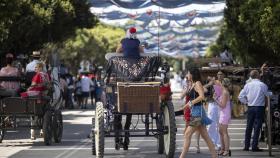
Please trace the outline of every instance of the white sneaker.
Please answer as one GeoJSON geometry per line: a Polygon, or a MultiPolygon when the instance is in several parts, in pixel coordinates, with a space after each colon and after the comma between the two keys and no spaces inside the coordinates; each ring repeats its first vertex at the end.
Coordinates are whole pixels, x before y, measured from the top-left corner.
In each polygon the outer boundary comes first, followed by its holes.
{"type": "Polygon", "coordinates": [[[35,130],[33,129],[31,129],[31,140],[35,140],[36,139],[35,134],[35,130]]]}

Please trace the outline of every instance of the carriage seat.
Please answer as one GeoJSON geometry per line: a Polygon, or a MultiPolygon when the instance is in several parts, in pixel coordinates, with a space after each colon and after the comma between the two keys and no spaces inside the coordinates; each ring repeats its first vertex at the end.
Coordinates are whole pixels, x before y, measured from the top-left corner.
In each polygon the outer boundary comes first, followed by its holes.
{"type": "MultiPolygon", "coordinates": [[[[7,97],[16,96],[18,95],[18,90],[14,89],[6,89],[2,87],[0,87],[0,99],[3,98],[7,97]]],[[[22,78],[18,76],[0,76],[0,84],[3,81],[8,81],[17,82],[21,82],[22,80],[22,78]]]]}
{"type": "Polygon", "coordinates": [[[147,78],[150,76],[155,76],[154,74],[156,73],[160,64],[160,59],[157,54],[153,53],[143,53],[141,54],[139,59],[129,58],[123,56],[123,54],[119,53],[108,53],[104,56],[108,61],[108,66],[107,73],[115,73],[125,81],[140,81],[145,78],[147,78]]]}
{"type": "Polygon", "coordinates": [[[32,72],[26,72],[25,81],[26,87],[30,87],[30,86],[32,82],[33,77],[37,74],[36,73],[35,71],[30,71],[32,72]]]}

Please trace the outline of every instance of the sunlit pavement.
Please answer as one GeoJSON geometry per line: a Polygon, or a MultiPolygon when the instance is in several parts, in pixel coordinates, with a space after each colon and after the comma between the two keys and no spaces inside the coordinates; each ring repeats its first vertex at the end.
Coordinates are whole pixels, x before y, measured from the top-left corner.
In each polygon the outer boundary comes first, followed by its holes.
{"type": "MultiPolygon", "coordinates": [[[[64,131],[62,143],[56,144],[55,143],[50,146],[44,146],[42,138],[38,138],[34,141],[29,140],[30,132],[28,129],[16,131],[9,131],[6,135],[2,144],[0,144],[0,158],[8,157],[12,158],[86,158],[95,157],[91,155],[91,140],[87,138],[91,128],[91,119],[94,115],[94,111],[90,109],[85,110],[66,110],[63,112],[64,120],[64,131]]],[[[157,154],[157,150],[156,139],[152,137],[142,137],[138,138],[131,138],[131,142],[128,151],[121,150],[117,151],[114,148],[114,143],[113,138],[105,138],[105,157],[112,158],[127,157],[140,158],[153,157],[162,158],[165,156],[157,154]]],[[[241,119],[233,119],[229,128],[231,143],[232,157],[242,157],[246,158],[261,157],[268,157],[268,153],[267,151],[255,153],[250,151],[246,152],[242,151],[245,127],[245,120],[241,119]]],[[[180,117],[176,117],[177,129],[176,146],[177,148],[175,157],[179,157],[180,152],[182,148],[183,140],[184,120],[180,117]]],[[[193,137],[192,144],[193,144],[187,157],[210,157],[208,149],[202,139],[201,141],[201,153],[197,154],[194,145],[195,140],[193,137]]],[[[273,151],[274,157],[280,157],[280,152],[279,147],[274,146],[273,151]]],[[[182,101],[174,99],[175,108],[177,110],[182,101]]],[[[261,142],[260,147],[266,149],[266,145],[261,142]]],[[[138,117],[133,117],[134,125],[136,122],[138,117]]],[[[138,126],[143,128],[143,123],[138,126]]]]}

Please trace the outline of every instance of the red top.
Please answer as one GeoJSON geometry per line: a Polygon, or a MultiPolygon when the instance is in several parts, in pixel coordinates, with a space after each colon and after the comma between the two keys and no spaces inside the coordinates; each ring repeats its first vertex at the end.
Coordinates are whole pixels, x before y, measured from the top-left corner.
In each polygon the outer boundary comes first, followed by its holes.
{"type": "Polygon", "coordinates": [[[160,88],[160,94],[167,94],[171,92],[170,84],[162,86],[160,88]]]}
{"type": "Polygon", "coordinates": [[[34,87],[30,88],[30,91],[43,91],[47,89],[46,87],[47,86],[43,84],[46,83],[50,82],[50,76],[46,73],[42,72],[38,72],[32,79],[32,83],[36,83],[36,85],[34,87]]]}
{"type": "MultiPolygon", "coordinates": [[[[186,122],[189,122],[190,120],[191,115],[191,111],[189,107],[186,107],[184,111],[184,117],[186,122]]],[[[188,103],[190,99],[190,96],[186,95],[188,96],[185,97],[186,101],[185,103],[188,103]]]]}

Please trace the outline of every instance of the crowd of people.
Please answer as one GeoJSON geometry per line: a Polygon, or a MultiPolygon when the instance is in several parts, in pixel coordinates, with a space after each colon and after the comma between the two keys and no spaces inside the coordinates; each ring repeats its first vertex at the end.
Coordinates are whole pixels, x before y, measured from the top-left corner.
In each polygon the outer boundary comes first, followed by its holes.
{"type": "MultiPolygon", "coordinates": [[[[225,78],[225,74],[221,71],[218,72],[216,77],[212,76],[208,76],[206,84],[202,85],[199,70],[196,68],[191,68],[186,73],[184,83],[184,87],[181,96],[184,100],[185,104],[183,105],[182,110],[176,112],[177,115],[183,114],[186,125],[184,132],[185,139],[183,149],[180,158],[184,158],[187,153],[190,145],[190,141],[193,133],[196,133],[197,137],[197,142],[199,142],[199,134],[204,139],[211,153],[212,157],[217,157],[217,155],[224,156],[231,156],[230,143],[230,136],[228,132],[228,127],[231,121],[231,112],[232,104],[230,91],[231,85],[230,79],[225,78]],[[207,115],[204,109],[207,109],[207,115]],[[218,152],[215,152],[215,147],[218,152]]],[[[250,78],[244,87],[240,92],[238,98],[241,103],[248,106],[247,117],[247,122],[244,145],[244,151],[249,151],[250,147],[253,152],[258,152],[263,150],[258,147],[260,132],[264,120],[266,100],[269,95],[267,85],[261,81],[261,74],[256,70],[252,70],[250,73],[250,78]],[[251,138],[252,130],[254,130],[253,140],[251,145],[251,138]]],[[[199,152],[199,143],[197,143],[197,152],[199,152]]]]}

